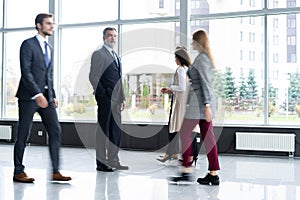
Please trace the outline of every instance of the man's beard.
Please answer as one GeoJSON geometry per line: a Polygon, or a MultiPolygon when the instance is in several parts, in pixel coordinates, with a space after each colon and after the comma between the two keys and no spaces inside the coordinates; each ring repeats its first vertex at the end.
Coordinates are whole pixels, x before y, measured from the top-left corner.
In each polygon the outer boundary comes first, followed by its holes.
{"type": "Polygon", "coordinates": [[[52,36],[52,31],[51,33],[44,31],[42,33],[47,36],[52,36]]]}
{"type": "Polygon", "coordinates": [[[116,43],[117,42],[105,42],[105,44],[112,48],[114,48],[114,47],[116,43]]]}

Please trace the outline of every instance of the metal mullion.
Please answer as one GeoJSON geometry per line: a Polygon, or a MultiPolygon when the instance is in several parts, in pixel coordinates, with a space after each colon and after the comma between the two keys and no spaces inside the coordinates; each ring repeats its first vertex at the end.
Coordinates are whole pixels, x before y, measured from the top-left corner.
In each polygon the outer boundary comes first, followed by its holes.
{"type": "MultiPolygon", "coordinates": [[[[268,90],[269,86],[268,82],[269,70],[269,62],[268,57],[269,59],[268,42],[268,12],[265,12],[264,16],[264,89],[265,87],[264,92],[264,125],[268,125],[269,121],[269,115],[268,117],[269,109],[269,99],[268,90]]],[[[267,10],[268,2],[268,0],[264,0],[264,10],[267,10]]]]}
{"type": "Polygon", "coordinates": [[[189,34],[190,20],[189,9],[188,5],[188,1],[184,0],[180,0],[180,44],[186,47],[188,47],[188,39],[187,39],[189,34]]]}
{"type": "Polygon", "coordinates": [[[58,26],[61,28],[67,28],[82,27],[101,26],[109,24],[110,25],[125,25],[138,24],[153,23],[170,22],[179,21],[179,17],[177,16],[175,17],[165,17],[155,18],[137,19],[124,20],[118,19],[120,20],[106,21],[98,22],[82,23],[64,24],[59,24],[58,26]]]}
{"type": "Polygon", "coordinates": [[[6,66],[5,63],[5,59],[4,61],[5,55],[5,31],[4,26],[5,28],[6,11],[5,6],[6,8],[6,0],[3,0],[2,17],[2,25],[1,29],[2,35],[1,39],[2,41],[2,58],[1,65],[2,71],[1,76],[2,74],[1,85],[1,94],[2,92],[1,99],[1,109],[0,118],[2,119],[4,118],[4,114],[6,110],[5,107],[6,107],[4,103],[7,95],[6,92],[4,95],[4,92],[6,88],[6,80],[5,82],[6,74],[6,70],[4,66],[6,66]]]}

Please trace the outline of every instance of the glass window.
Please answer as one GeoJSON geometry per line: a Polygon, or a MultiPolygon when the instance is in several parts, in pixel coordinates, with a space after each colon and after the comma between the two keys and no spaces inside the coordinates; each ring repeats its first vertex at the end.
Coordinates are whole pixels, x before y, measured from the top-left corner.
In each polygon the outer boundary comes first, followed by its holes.
{"type": "Polygon", "coordinates": [[[287,24],[288,28],[296,28],[296,18],[292,17],[294,18],[288,18],[288,26],[287,24]]]}
{"type": "Polygon", "coordinates": [[[287,36],[287,45],[296,45],[296,36],[287,36]]]}
{"type": "Polygon", "coordinates": [[[60,0],[60,7],[61,11],[60,12],[61,14],[60,19],[61,19],[60,23],[72,23],[93,22],[98,22],[112,20],[116,20],[118,16],[118,0],[87,0],[83,1],[65,0],[60,0]]]}
{"type": "Polygon", "coordinates": [[[287,1],[280,0],[282,1],[276,0],[268,0],[269,9],[270,8],[287,8],[296,7],[297,0],[285,0],[287,1]]]}
{"type": "MultiPolygon", "coordinates": [[[[3,81],[1,80],[3,80],[2,75],[3,66],[2,65],[2,54],[3,56],[2,51],[2,38],[3,34],[4,33],[0,32],[0,39],[1,37],[0,42],[0,64],[1,62],[0,67],[1,65],[0,70],[0,105],[3,105],[1,104],[2,100],[2,96],[3,92],[2,89],[2,85],[3,81]]],[[[3,112],[1,108],[0,115],[0,119],[2,115],[2,113],[3,112]]]]}
{"type": "Polygon", "coordinates": [[[6,106],[5,105],[4,117],[9,118],[17,118],[18,116],[18,108],[17,99],[15,96],[20,79],[21,73],[20,67],[19,56],[20,47],[23,41],[28,38],[33,36],[37,33],[34,31],[25,31],[21,32],[16,32],[6,33],[5,36],[6,43],[5,48],[4,66],[6,71],[5,70],[5,75],[6,75],[4,83],[6,83],[5,88],[6,86],[6,91],[3,92],[7,95],[5,101],[7,102],[4,102],[6,106]]]}
{"type": "Polygon", "coordinates": [[[255,25],[255,18],[253,17],[249,17],[249,24],[255,25]]]}
{"type": "Polygon", "coordinates": [[[277,18],[273,18],[273,29],[277,29],[278,27],[279,20],[277,18]]]}
{"type": "Polygon", "coordinates": [[[243,50],[240,50],[240,60],[243,60],[243,50]]]}
{"type": "Polygon", "coordinates": [[[249,6],[254,7],[255,7],[255,0],[249,0],[249,6]]]}
{"type": "Polygon", "coordinates": [[[273,0],[273,8],[278,8],[278,7],[279,3],[278,5],[278,0],[273,0]]]}
{"type": "Polygon", "coordinates": [[[134,19],[151,18],[169,16],[175,16],[176,4],[175,0],[163,0],[165,1],[157,0],[121,0],[121,18],[124,19],[134,19]]]}
{"type": "MultiPolygon", "coordinates": [[[[229,124],[262,124],[264,120],[263,114],[264,108],[262,97],[262,89],[264,84],[263,79],[257,77],[263,77],[264,69],[263,61],[259,59],[255,59],[255,54],[260,55],[263,50],[263,43],[254,39],[252,43],[247,40],[241,40],[240,37],[242,31],[251,29],[252,34],[259,35],[263,34],[263,28],[260,24],[250,25],[247,23],[240,24],[241,18],[232,18],[230,19],[219,19],[206,21],[206,26],[197,28],[205,28],[209,33],[211,48],[217,70],[215,76],[214,82],[215,96],[217,100],[217,111],[221,114],[225,110],[224,123],[229,124]],[[222,30],[222,34],[220,34],[219,30],[222,30]],[[243,51],[245,57],[243,60],[243,51]],[[255,28],[251,28],[253,25],[255,28]]],[[[256,21],[260,21],[262,17],[253,17],[256,21]]],[[[194,29],[192,26],[190,30],[194,29]]]]}
{"type": "Polygon", "coordinates": [[[159,0],[159,8],[164,8],[164,0],[159,0]]]}
{"type": "Polygon", "coordinates": [[[60,119],[92,120],[96,120],[96,105],[94,99],[92,87],[89,81],[90,62],[91,56],[94,50],[98,49],[103,42],[102,37],[102,32],[105,27],[86,27],[82,28],[68,28],[62,29],[61,36],[61,40],[60,71],[61,75],[60,100],[60,119]],[[75,43],[79,48],[74,48],[75,43]],[[77,39],[79,38],[85,38],[83,39],[77,39]]]}
{"type": "Polygon", "coordinates": [[[251,32],[249,34],[249,41],[250,43],[254,43],[255,41],[255,33],[251,32]]]}
{"type": "Polygon", "coordinates": [[[273,38],[273,45],[275,46],[279,45],[279,36],[278,35],[274,35],[273,38]]]}
{"type": "Polygon", "coordinates": [[[249,61],[255,61],[255,51],[249,51],[249,61]]]}
{"type": "Polygon", "coordinates": [[[259,10],[263,8],[263,1],[265,0],[249,0],[249,4],[242,1],[219,1],[199,0],[189,0],[191,5],[191,14],[205,14],[220,13],[233,12],[238,11],[259,10]],[[199,7],[193,6],[197,4],[198,2],[200,6],[199,7]]]}
{"type": "Polygon", "coordinates": [[[173,76],[177,66],[176,65],[174,57],[174,52],[176,44],[176,37],[180,35],[176,31],[175,21],[170,23],[161,23],[137,25],[126,25],[122,26],[122,58],[123,80],[127,105],[125,111],[122,112],[122,119],[123,123],[157,123],[155,124],[167,123],[169,114],[170,99],[168,95],[162,95],[160,91],[161,87],[167,87],[172,84],[173,76]]]}
{"type": "Polygon", "coordinates": [[[278,53],[273,53],[273,63],[278,63],[279,62],[278,58],[279,60],[278,56],[278,53]]]}
{"type": "Polygon", "coordinates": [[[35,25],[35,18],[38,13],[42,13],[43,12],[48,13],[49,11],[49,0],[25,0],[27,1],[19,0],[7,0],[6,3],[7,3],[6,8],[7,14],[6,23],[6,27],[34,27],[35,25]],[[31,12],[23,12],[26,11],[26,10],[31,12]]]}
{"type": "MultiPolygon", "coordinates": [[[[0,26],[2,29],[3,21],[3,15],[4,14],[0,14],[0,26]]],[[[1,0],[0,3],[1,1],[0,5],[0,9],[1,13],[3,13],[3,4],[1,0]]]]}
{"type": "MultiPolygon", "coordinates": [[[[272,22],[273,18],[277,18],[279,23],[286,26],[280,26],[278,31],[274,31],[272,28],[268,27],[269,32],[268,33],[270,38],[277,35],[279,31],[281,33],[278,37],[278,42],[277,47],[273,47],[272,43],[268,43],[269,55],[276,55],[277,60],[270,60],[269,67],[269,71],[278,71],[278,77],[275,78],[269,75],[269,123],[272,124],[299,125],[300,117],[300,87],[299,89],[300,81],[300,72],[299,63],[296,61],[299,60],[299,56],[297,52],[297,44],[296,42],[300,36],[299,32],[289,32],[290,28],[286,22],[289,15],[277,15],[275,16],[269,16],[268,19],[269,26],[273,26],[269,22],[272,22]],[[275,94],[274,90],[278,91],[275,94]],[[293,44],[292,46],[289,44],[293,44]]],[[[296,19],[299,19],[300,14],[296,14],[296,19]]]]}

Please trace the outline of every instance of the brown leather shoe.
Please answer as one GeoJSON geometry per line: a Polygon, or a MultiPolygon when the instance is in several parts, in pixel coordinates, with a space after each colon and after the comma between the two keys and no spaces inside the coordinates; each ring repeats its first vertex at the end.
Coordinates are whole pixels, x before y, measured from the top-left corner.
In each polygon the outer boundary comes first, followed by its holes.
{"type": "Polygon", "coordinates": [[[13,176],[13,181],[17,182],[28,183],[33,183],[34,180],[35,182],[35,179],[33,178],[28,177],[26,173],[22,172],[24,173],[17,174],[13,176]]]}
{"type": "Polygon", "coordinates": [[[67,176],[63,176],[60,172],[55,172],[54,174],[53,172],[52,179],[54,181],[67,181],[71,180],[71,177],[67,176]]]}

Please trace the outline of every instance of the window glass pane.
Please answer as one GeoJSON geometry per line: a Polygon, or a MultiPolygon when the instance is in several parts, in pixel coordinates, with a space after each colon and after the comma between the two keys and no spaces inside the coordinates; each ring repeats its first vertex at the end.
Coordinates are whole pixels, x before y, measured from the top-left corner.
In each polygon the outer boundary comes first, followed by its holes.
{"type": "Polygon", "coordinates": [[[269,43],[269,57],[276,54],[277,60],[269,59],[269,73],[270,71],[269,80],[269,124],[283,124],[298,125],[300,121],[300,81],[299,51],[297,53],[297,48],[299,41],[300,35],[295,26],[289,26],[288,21],[292,18],[296,23],[300,16],[299,14],[290,14],[286,15],[274,15],[268,17],[268,36],[270,39],[274,37],[277,38],[275,43],[269,43]],[[275,28],[270,24],[275,18],[279,26],[275,28]]]}
{"type": "Polygon", "coordinates": [[[189,0],[191,10],[191,14],[203,14],[220,13],[233,12],[238,11],[259,10],[263,8],[263,1],[265,0],[259,0],[235,1],[229,1],[209,0],[189,0]]]}
{"type": "MultiPolygon", "coordinates": [[[[203,21],[201,22],[202,26],[195,27],[191,27],[191,30],[202,28],[206,29],[209,35],[212,53],[216,66],[216,70],[213,83],[214,87],[214,95],[216,98],[216,106],[218,113],[222,114],[224,109],[225,114],[224,119],[224,123],[229,124],[262,124],[264,120],[263,112],[264,108],[262,96],[262,90],[264,83],[263,75],[264,71],[263,59],[260,57],[263,51],[263,40],[259,39],[263,33],[263,26],[261,23],[249,24],[249,17],[246,17],[241,20],[241,18],[221,19],[217,20],[203,21]],[[220,34],[220,30],[222,30],[222,34],[220,34]]],[[[254,17],[256,21],[262,21],[262,17],[254,17]]]]}
{"type": "Polygon", "coordinates": [[[89,82],[88,75],[89,77],[91,55],[95,49],[99,48],[103,41],[102,38],[102,32],[105,27],[91,27],[78,28],[62,29],[61,38],[61,56],[60,66],[61,74],[61,87],[59,88],[61,92],[60,101],[60,118],[63,119],[90,120],[96,120],[96,105],[94,99],[92,87],[89,82]],[[74,48],[75,45],[81,48],[74,48]],[[83,39],[78,39],[79,38],[85,38],[83,39]]]}
{"type": "Polygon", "coordinates": [[[124,19],[132,19],[151,18],[158,17],[171,16],[175,16],[175,0],[125,0],[121,0],[121,18],[124,19]]]}
{"type": "Polygon", "coordinates": [[[62,0],[60,1],[61,7],[60,5],[61,13],[61,19],[60,23],[70,23],[93,22],[99,22],[104,21],[113,20],[117,19],[118,13],[118,0],[88,0],[82,1],[66,0],[62,0]]]}
{"type": "MultiPolygon", "coordinates": [[[[0,14],[0,27],[4,26],[3,25],[3,15],[4,14],[0,14]]],[[[0,9],[1,13],[3,13],[3,5],[2,0],[0,4],[0,9]]]]}
{"type": "Polygon", "coordinates": [[[170,99],[168,95],[162,95],[160,91],[161,87],[167,87],[172,84],[174,72],[177,66],[175,62],[174,55],[177,34],[175,31],[175,22],[163,23],[136,25],[126,25],[122,26],[122,58],[123,80],[127,106],[125,111],[122,112],[122,119],[123,123],[154,123],[156,124],[167,123],[169,114],[170,99]]]}
{"type": "Polygon", "coordinates": [[[284,0],[286,1],[280,0],[268,0],[268,4],[269,8],[289,8],[299,6],[299,0],[297,4],[297,0],[284,0]]]}
{"type": "Polygon", "coordinates": [[[6,91],[3,92],[7,95],[6,98],[4,116],[7,118],[18,118],[18,108],[17,99],[15,96],[20,79],[21,73],[20,67],[19,56],[20,47],[23,41],[28,38],[33,36],[36,34],[35,31],[25,31],[21,32],[14,32],[6,33],[5,36],[6,43],[5,48],[5,52],[4,65],[6,69],[6,81],[5,79],[6,87],[6,91]]]}
{"type": "MultiPolygon", "coordinates": [[[[1,65],[0,70],[0,105],[3,105],[1,104],[3,92],[2,89],[2,81],[3,83],[2,78],[3,80],[2,76],[2,72],[3,68],[2,63],[2,39],[3,33],[0,32],[0,64],[1,62],[0,67],[1,65]]],[[[1,108],[0,115],[1,117],[2,112],[3,112],[1,108]]]]}
{"type": "Polygon", "coordinates": [[[7,5],[6,7],[7,13],[7,18],[6,23],[7,27],[34,27],[35,25],[35,18],[38,13],[44,12],[48,13],[49,11],[49,1],[47,0],[25,0],[27,1],[21,0],[8,0],[6,1],[7,5]],[[29,11],[31,12],[24,12],[25,10],[29,11]]]}

